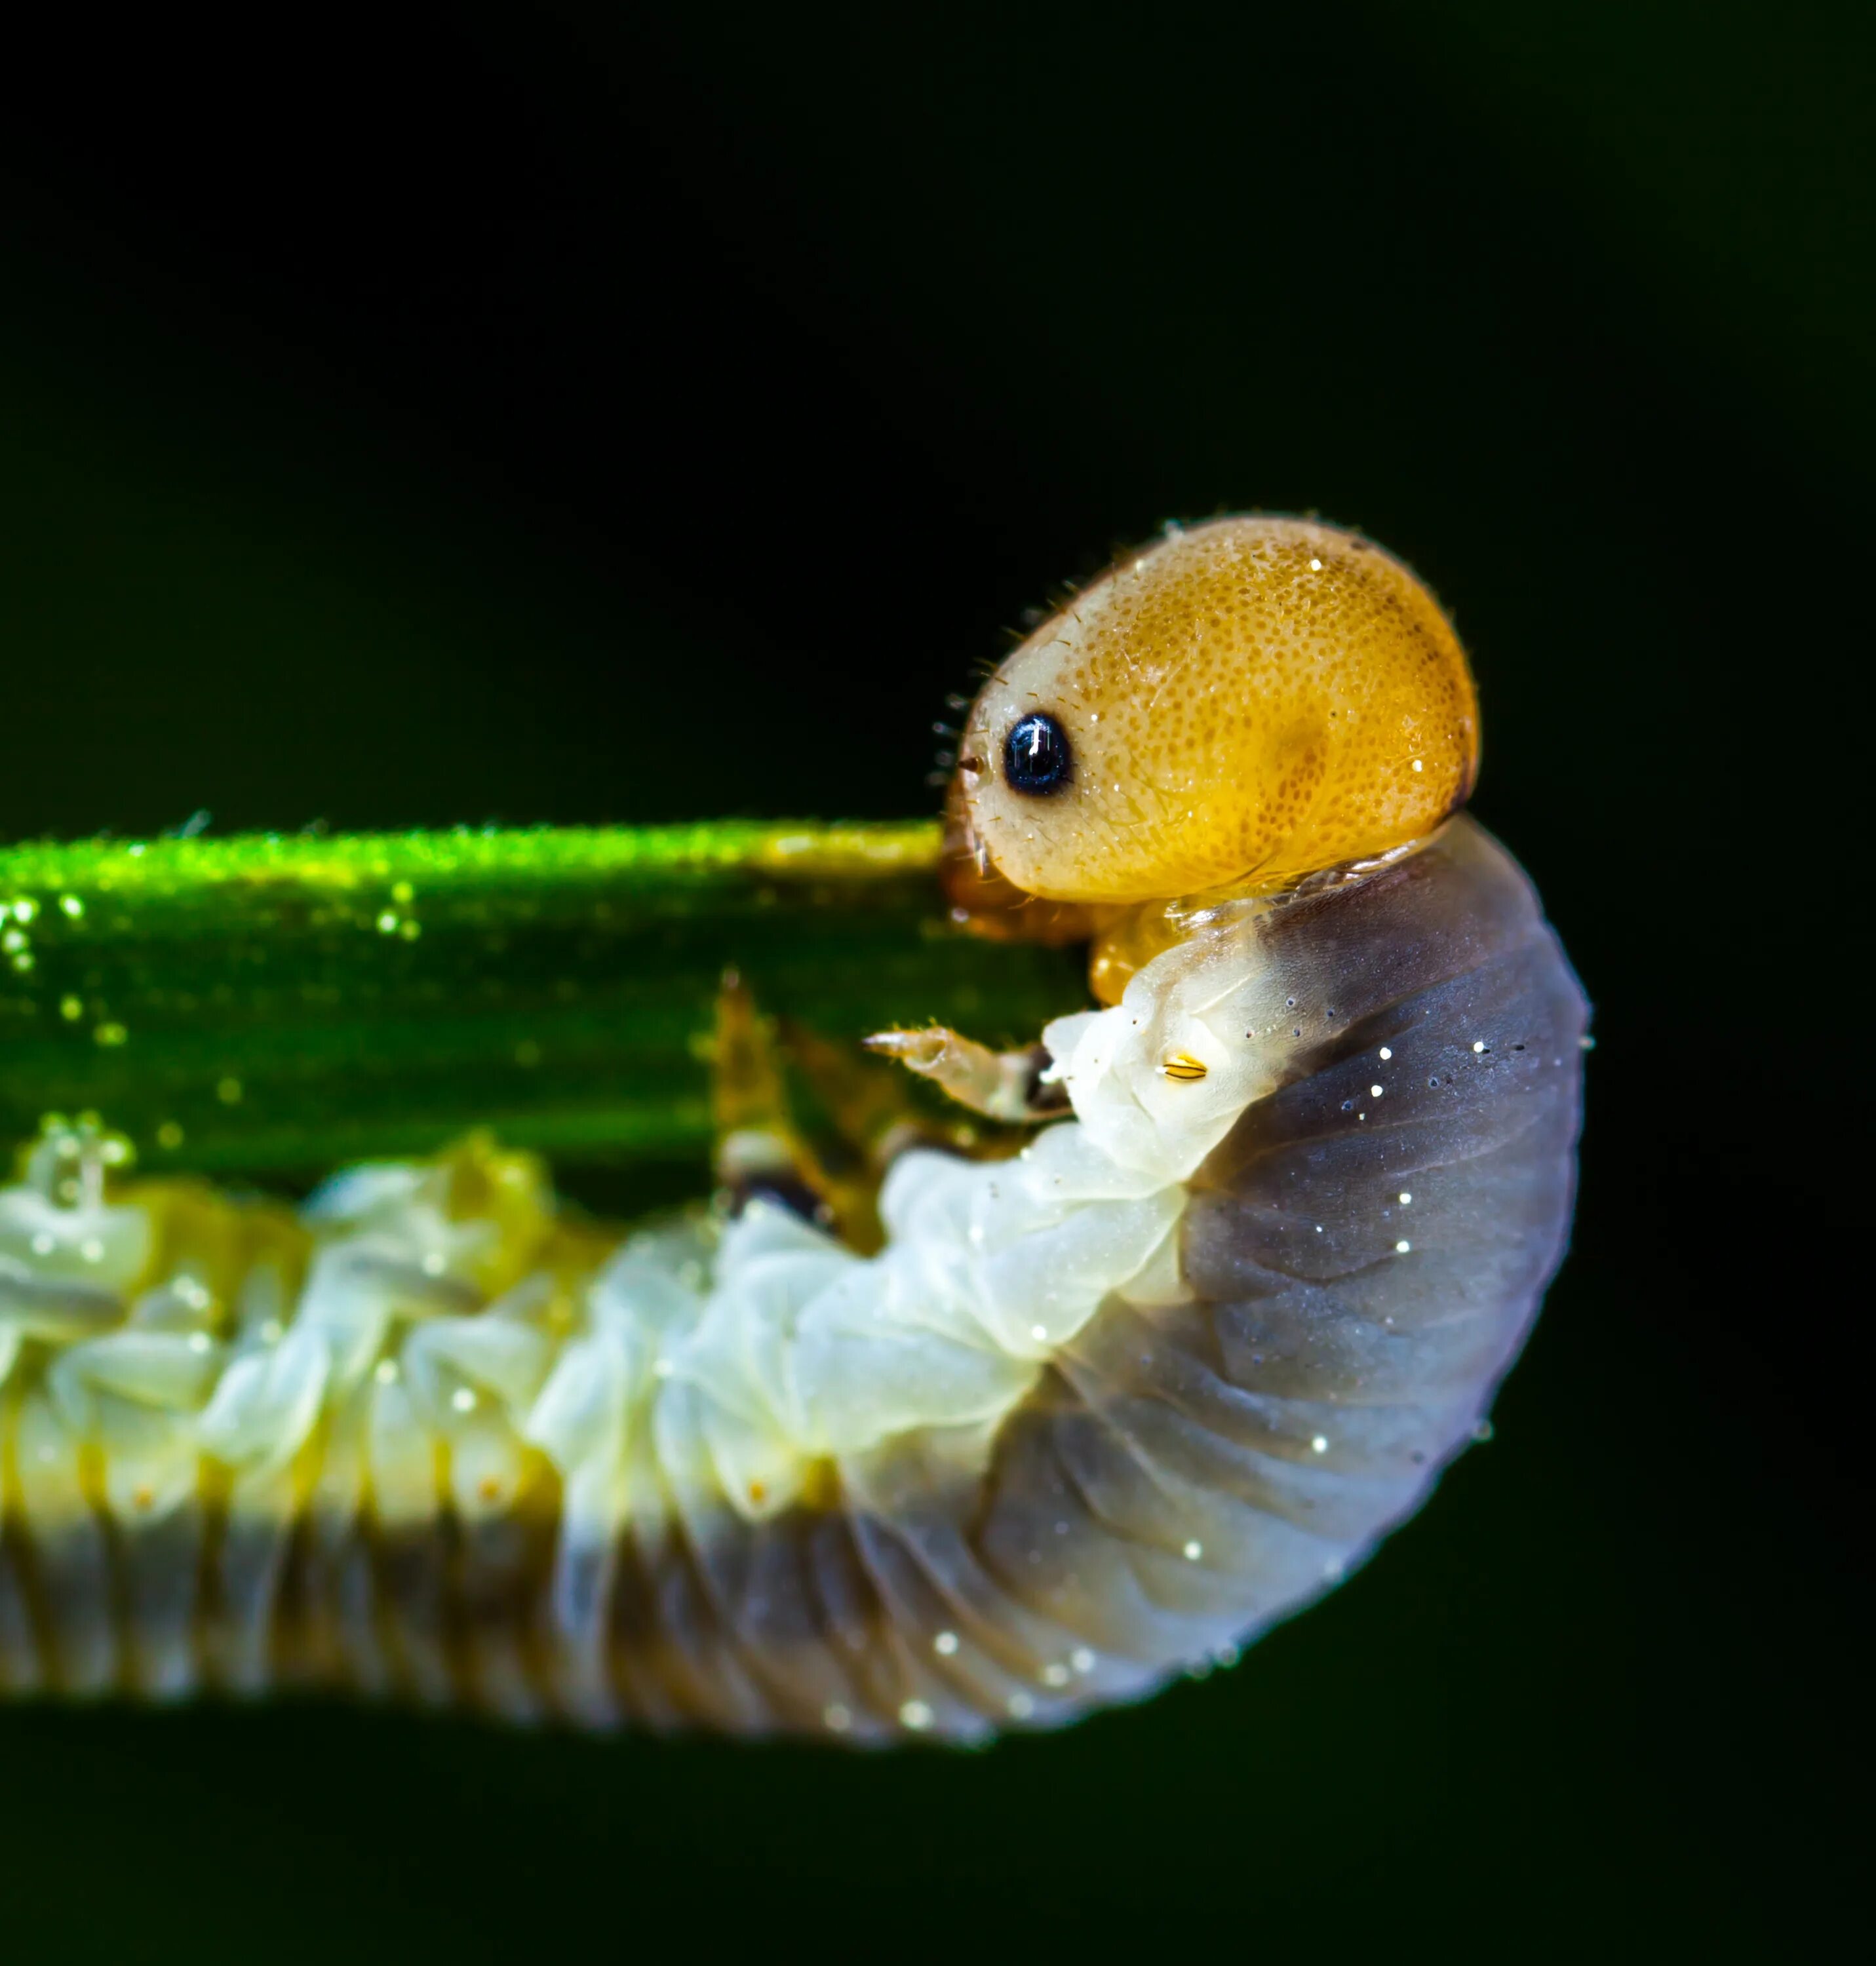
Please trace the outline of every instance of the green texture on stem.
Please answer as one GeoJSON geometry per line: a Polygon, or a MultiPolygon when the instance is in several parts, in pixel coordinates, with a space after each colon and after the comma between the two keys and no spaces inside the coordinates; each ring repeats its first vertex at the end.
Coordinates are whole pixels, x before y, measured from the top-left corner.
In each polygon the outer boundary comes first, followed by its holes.
{"type": "Polygon", "coordinates": [[[475,1126],[566,1162],[624,1166],[697,1161],[709,1134],[707,1038],[724,968],[740,968],[764,1010],[794,1016],[836,1040],[935,1018],[999,1043],[1032,1040],[1044,1021],[1085,1000],[1075,956],[975,940],[949,926],[934,877],[940,841],[934,824],[714,822],[660,828],[455,831],[331,837],[312,835],[15,846],[0,852],[0,1143],[15,1146],[37,1133],[44,1114],[91,1110],[131,1138],[143,1168],[299,1178],[356,1159],[427,1152],[475,1126]]]}

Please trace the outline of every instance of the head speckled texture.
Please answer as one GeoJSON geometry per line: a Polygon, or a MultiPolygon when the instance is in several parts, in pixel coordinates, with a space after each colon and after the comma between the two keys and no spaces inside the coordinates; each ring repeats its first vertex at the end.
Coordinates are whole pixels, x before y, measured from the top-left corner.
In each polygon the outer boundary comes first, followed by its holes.
{"type": "Polygon", "coordinates": [[[1463,649],[1433,596],[1404,565],[1354,533],[1301,519],[1230,518],[1179,533],[1127,559],[1082,593],[1011,655],[978,696],[960,746],[960,772],[970,828],[998,870],[1026,893],[1058,901],[1127,902],[1256,879],[1265,884],[1384,851],[1430,832],[1470,791],[1478,751],[1475,700],[1463,649]],[[1059,724],[1072,754],[1064,781],[1040,795],[1008,782],[1004,748],[1018,724],[1040,713],[1059,724]]]}

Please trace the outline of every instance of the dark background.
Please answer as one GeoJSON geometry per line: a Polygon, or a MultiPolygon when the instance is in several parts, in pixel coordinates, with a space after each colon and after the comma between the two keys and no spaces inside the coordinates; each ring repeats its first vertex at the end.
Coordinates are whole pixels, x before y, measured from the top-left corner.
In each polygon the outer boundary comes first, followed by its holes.
{"type": "Polygon", "coordinates": [[[240,24],[84,16],[11,48],[0,103],[0,836],[159,830],[207,807],[218,828],[922,811],[933,717],[1027,605],[1168,518],[1259,505],[1360,523],[1435,583],[1475,654],[1488,739],[1479,811],[1531,868],[1599,1007],[1577,1247],[1483,1449],[1363,1576],[1225,1674],[1062,1736],[958,1759],[534,1737],[344,1710],[0,1713],[0,1942],[19,1958],[612,1958],[654,1944],[743,1951],[1146,1942],[1156,1957],[1645,1952],[1768,1958],[1792,1951],[1840,1903],[1862,1768],[1852,1552],[1868,1507],[1857,1294],[1832,1277],[1865,1236],[1864,1061],[1849,998],[1866,915],[1872,337],[1871,46],[1849,8],[1421,2],[1404,6],[679,11],[533,5],[494,15],[277,9],[240,24]]]}

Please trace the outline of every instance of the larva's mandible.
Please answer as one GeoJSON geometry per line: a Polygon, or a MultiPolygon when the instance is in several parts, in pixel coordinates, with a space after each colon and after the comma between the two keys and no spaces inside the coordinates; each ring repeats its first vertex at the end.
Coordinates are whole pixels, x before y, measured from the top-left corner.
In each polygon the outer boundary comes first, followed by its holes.
{"type": "Polygon", "coordinates": [[[862,1255],[815,1220],[814,1165],[734,1065],[756,1027],[730,994],[720,1172],[742,1201],[611,1238],[559,1217],[537,1165],[477,1142],[425,1165],[369,1165],[338,1176],[295,1215],[171,1183],[116,1181],[108,1134],[54,1127],[0,1205],[0,1687],[85,1694],[340,1684],[528,1716],[888,1740],[1054,1725],[1236,1649],[1332,1585],[1418,1505],[1481,1421],[1562,1251],[1570,1212],[1585,1003],[1527,881],[1501,848],[1460,812],[1476,762],[1475,707],[1463,654],[1436,605],[1405,568],[1359,537],[1304,521],[1246,518],[1175,533],[1098,581],[1003,663],[970,711],[949,805],[953,911],[984,933],[1088,938],[1097,1008],[1062,1016],[1015,1057],[940,1030],[888,1033],[878,1044],[984,1112],[1039,1122],[1017,1158],[975,1160],[914,1146],[890,1158],[876,1201],[884,1246],[862,1255]]]}

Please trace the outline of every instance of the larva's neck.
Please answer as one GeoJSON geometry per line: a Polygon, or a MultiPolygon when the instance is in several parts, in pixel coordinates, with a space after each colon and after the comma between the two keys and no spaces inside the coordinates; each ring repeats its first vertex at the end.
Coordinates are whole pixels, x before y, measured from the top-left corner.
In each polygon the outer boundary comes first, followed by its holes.
{"type": "Polygon", "coordinates": [[[1436,834],[1414,838],[1378,856],[1340,863],[1310,874],[1273,880],[1256,872],[1227,885],[1185,895],[1090,913],[1090,985],[1093,995],[1104,1005],[1117,1004],[1132,977],[1167,952],[1196,938],[1217,939],[1231,934],[1272,905],[1287,905],[1308,894],[1355,883],[1423,849],[1436,834]]]}

